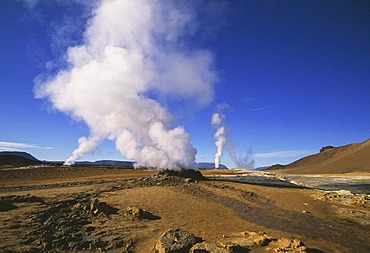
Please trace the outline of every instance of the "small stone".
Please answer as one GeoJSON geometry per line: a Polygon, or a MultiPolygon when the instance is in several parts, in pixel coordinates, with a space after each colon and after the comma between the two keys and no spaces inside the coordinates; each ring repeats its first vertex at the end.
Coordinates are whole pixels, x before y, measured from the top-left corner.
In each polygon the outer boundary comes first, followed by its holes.
{"type": "Polygon", "coordinates": [[[193,182],[193,179],[191,178],[185,178],[185,183],[189,183],[193,182]]]}

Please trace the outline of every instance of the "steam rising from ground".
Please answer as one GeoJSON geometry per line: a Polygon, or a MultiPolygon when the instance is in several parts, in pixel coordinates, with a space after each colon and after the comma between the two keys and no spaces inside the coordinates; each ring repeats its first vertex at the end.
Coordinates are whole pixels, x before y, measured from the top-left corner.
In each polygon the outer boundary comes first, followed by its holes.
{"type": "Polygon", "coordinates": [[[77,46],[69,47],[65,55],[68,67],[60,70],[57,74],[46,79],[37,81],[35,91],[36,97],[49,99],[56,109],[86,123],[90,131],[90,137],[81,137],[78,141],[78,147],[64,163],[70,165],[89,152],[93,152],[104,139],[115,141],[116,149],[127,159],[135,160],[138,166],[178,169],[183,168],[196,168],[195,157],[197,150],[190,145],[190,137],[181,126],[173,127],[171,114],[156,98],[170,98],[189,102],[200,107],[205,106],[213,99],[213,86],[217,78],[213,63],[213,55],[207,50],[190,50],[183,40],[192,33],[194,12],[183,4],[181,9],[175,1],[137,0],[102,0],[100,4],[93,12],[93,17],[88,21],[84,35],[84,43],[77,46]]]}
{"type": "Polygon", "coordinates": [[[217,149],[215,154],[214,157],[215,168],[218,169],[220,164],[221,157],[223,152],[224,145],[226,144],[226,129],[224,125],[224,117],[222,114],[218,113],[214,113],[211,119],[211,123],[213,127],[217,128],[215,135],[214,133],[215,145],[217,149]]]}
{"type": "Polygon", "coordinates": [[[212,115],[211,122],[212,127],[216,128],[216,132],[214,135],[216,150],[214,157],[215,168],[218,169],[221,161],[221,157],[223,153],[224,146],[226,145],[229,155],[231,159],[234,163],[237,168],[241,168],[254,169],[254,159],[251,158],[252,154],[251,150],[248,150],[247,154],[243,157],[238,157],[235,151],[234,146],[228,134],[225,115],[220,112],[217,112],[212,115]]]}

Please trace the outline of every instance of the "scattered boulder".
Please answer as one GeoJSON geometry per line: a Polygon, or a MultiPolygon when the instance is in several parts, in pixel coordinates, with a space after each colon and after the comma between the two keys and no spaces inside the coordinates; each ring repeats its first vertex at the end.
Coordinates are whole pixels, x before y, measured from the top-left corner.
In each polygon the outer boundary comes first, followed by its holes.
{"type": "Polygon", "coordinates": [[[155,246],[154,252],[159,253],[188,253],[192,246],[196,244],[198,242],[197,241],[196,237],[192,234],[186,231],[182,230],[178,228],[172,228],[163,233],[159,238],[155,246]]]}
{"type": "Polygon", "coordinates": [[[366,206],[370,204],[370,196],[365,194],[352,194],[351,192],[344,190],[339,190],[341,191],[337,191],[327,192],[317,197],[317,199],[321,200],[326,201],[341,203],[349,205],[364,205],[366,206]]]}
{"type": "Polygon", "coordinates": [[[78,202],[72,206],[72,210],[77,210],[81,209],[94,215],[98,215],[102,214],[104,215],[117,214],[119,209],[112,207],[105,202],[101,202],[97,199],[92,199],[94,200],[85,200],[78,202]]]}
{"type": "Polygon", "coordinates": [[[92,224],[96,217],[92,217],[118,213],[118,209],[110,206],[105,202],[101,202],[95,198],[91,199],[86,196],[81,195],[79,198],[51,203],[48,210],[42,211],[35,216],[33,220],[37,221],[38,227],[29,233],[21,236],[21,243],[32,246],[34,248],[28,252],[106,252],[109,250],[127,252],[132,252],[127,249],[133,247],[133,242],[129,239],[124,239],[120,237],[109,236],[104,238],[104,234],[94,234],[95,228],[92,224]]]}
{"type": "Polygon", "coordinates": [[[231,251],[224,248],[222,248],[214,244],[206,243],[203,242],[195,244],[189,251],[191,253],[230,253],[231,251]]]}
{"type": "Polygon", "coordinates": [[[137,219],[141,219],[156,220],[161,218],[143,209],[135,207],[127,207],[123,212],[124,216],[129,219],[133,220],[137,219]]]}
{"type": "Polygon", "coordinates": [[[262,252],[262,251],[284,253],[305,253],[310,251],[300,240],[287,238],[275,239],[264,232],[251,232],[247,231],[238,233],[234,233],[230,235],[223,235],[221,239],[218,240],[216,244],[202,241],[202,239],[196,237],[192,234],[178,228],[174,229],[170,229],[160,236],[152,252],[157,253],[203,253],[241,253],[253,251],[262,252]]]}
{"type": "Polygon", "coordinates": [[[264,232],[252,232],[246,231],[244,232],[231,234],[230,236],[226,236],[221,239],[219,239],[218,244],[220,246],[227,249],[238,247],[245,249],[249,247],[256,246],[265,246],[269,244],[273,239],[273,238],[268,235],[264,232]]]}
{"type": "Polygon", "coordinates": [[[103,214],[108,215],[113,214],[117,214],[117,213],[119,209],[110,206],[105,202],[101,202],[97,199],[94,199],[90,204],[90,211],[95,215],[103,214]]]}
{"type": "Polygon", "coordinates": [[[280,238],[277,242],[279,246],[276,249],[275,247],[275,252],[282,253],[294,252],[295,253],[305,253],[307,252],[307,248],[303,243],[303,242],[297,239],[293,239],[283,238],[281,240],[280,238]]]}

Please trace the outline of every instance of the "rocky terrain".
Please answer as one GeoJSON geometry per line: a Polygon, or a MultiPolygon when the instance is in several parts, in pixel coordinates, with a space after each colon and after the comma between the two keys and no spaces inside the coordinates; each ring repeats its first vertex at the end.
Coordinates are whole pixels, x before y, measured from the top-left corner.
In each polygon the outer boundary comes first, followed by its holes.
{"type": "Polygon", "coordinates": [[[2,226],[0,233],[0,252],[7,252],[368,252],[370,245],[370,233],[368,229],[370,223],[369,200],[368,195],[356,195],[345,192],[327,192],[308,189],[264,186],[214,180],[210,177],[206,180],[197,173],[192,173],[183,175],[171,172],[158,174],[154,171],[138,170],[115,170],[104,168],[87,168],[84,172],[70,168],[50,168],[50,174],[45,173],[45,168],[22,169],[23,175],[28,175],[27,179],[17,174],[20,170],[10,170],[0,171],[0,219],[2,226]],[[15,174],[20,177],[11,179],[15,174]]]}

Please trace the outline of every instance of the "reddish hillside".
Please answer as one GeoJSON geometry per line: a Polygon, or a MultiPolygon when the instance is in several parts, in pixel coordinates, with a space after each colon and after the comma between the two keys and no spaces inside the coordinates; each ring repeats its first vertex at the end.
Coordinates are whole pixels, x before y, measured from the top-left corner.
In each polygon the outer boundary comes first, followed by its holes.
{"type": "Polygon", "coordinates": [[[339,147],[334,147],[328,146],[321,149],[319,153],[305,157],[285,166],[279,165],[272,166],[267,170],[272,170],[281,171],[286,173],[299,174],[330,174],[356,172],[370,172],[370,139],[362,143],[352,144],[339,147]]]}

